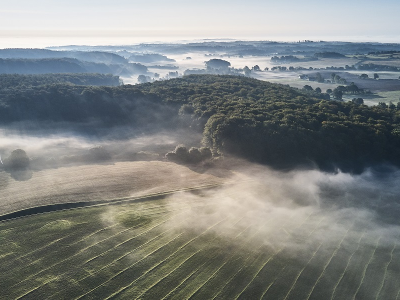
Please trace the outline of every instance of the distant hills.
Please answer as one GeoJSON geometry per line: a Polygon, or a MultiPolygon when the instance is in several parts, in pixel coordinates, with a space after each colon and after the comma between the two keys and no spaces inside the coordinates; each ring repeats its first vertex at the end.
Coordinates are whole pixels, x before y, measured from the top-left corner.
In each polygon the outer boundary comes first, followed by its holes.
{"type": "Polygon", "coordinates": [[[124,76],[129,76],[142,74],[146,74],[148,71],[147,67],[138,63],[131,63],[123,57],[113,53],[94,51],[87,52],[81,51],[56,51],[44,49],[0,49],[0,74],[35,74],[58,73],[95,73],[110,74],[124,76]]]}

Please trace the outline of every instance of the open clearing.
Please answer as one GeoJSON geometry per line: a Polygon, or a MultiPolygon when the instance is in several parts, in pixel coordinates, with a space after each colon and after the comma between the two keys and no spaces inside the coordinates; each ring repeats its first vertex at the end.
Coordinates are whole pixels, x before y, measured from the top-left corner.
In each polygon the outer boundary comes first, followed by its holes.
{"type": "Polygon", "coordinates": [[[390,239],[368,232],[366,226],[356,218],[344,224],[339,217],[320,210],[298,207],[294,209],[257,205],[254,199],[247,199],[240,191],[253,186],[239,186],[234,189],[227,189],[222,193],[218,190],[199,193],[177,193],[163,200],[76,209],[31,216],[0,223],[0,298],[5,299],[248,299],[397,299],[399,295],[400,256],[399,239],[390,239]],[[335,229],[327,239],[327,227],[335,229]],[[252,203],[241,207],[240,203],[252,203]]]}
{"type": "Polygon", "coordinates": [[[156,161],[137,161],[135,162],[117,162],[113,164],[97,165],[88,165],[68,167],[61,167],[57,169],[48,169],[32,173],[30,179],[22,181],[16,181],[7,172],[0,172],[0,215],[6,214],[23,209],[44,205],[97,200],[108,200],[126,197],[135,197],[153,193],[157,193],[208,184],[222,183],[221,178],[208,174],[200,174],[186,167],[172,163],[156,161]]]}

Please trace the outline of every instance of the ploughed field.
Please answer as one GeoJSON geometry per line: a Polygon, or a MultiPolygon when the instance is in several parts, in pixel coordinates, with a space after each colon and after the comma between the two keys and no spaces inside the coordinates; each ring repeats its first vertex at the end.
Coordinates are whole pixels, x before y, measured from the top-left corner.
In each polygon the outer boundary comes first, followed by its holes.
{"type": "MultiPolygon", "coordinates": [[[[237,299],[398,299],[400,289],[400,248],[397,240],[386,240],[371,234],[355,221],[344,225],[338,219],[327,225],[328,216],[319,210],[298,209],[279,213],[260,212],[260,207],[235,210],[233,205],[224,209],[208,192],[186,193],[175,194],[163,199],[114,205],[106,205],[54,212],[11,220],[0,223],[0,298],[5,299],[237,299]],[[330,238],[324,237],[327,226],[340,226],[330,238]]],[[[237,197],[228,193],[223,197],[237,197]]]]}
{"type": "Polygon", "coordinates": [[[211,184],[217,184],[222,182],[221,178],[208,174],[200,174],[185,167],[174,163],[157,161],[136,161],[132,162],[117,162],[112,164],[72,166],[53,169],[47,169],[35,172],[26,171],[27,175],[23,174],[25,180],[16,180],[12,178],[13,173],[0,172],[0,216],[21,210],[39,206],[68,203],[97,201],[98,200],[110,200],[122,198],[142,196],[144,195],[211,184]]]}

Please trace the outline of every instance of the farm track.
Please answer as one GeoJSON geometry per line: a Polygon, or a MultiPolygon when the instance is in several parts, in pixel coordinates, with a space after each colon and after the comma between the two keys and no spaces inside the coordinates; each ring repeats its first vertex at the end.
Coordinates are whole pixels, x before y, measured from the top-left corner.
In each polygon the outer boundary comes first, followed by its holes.
{"type": "MultiPolygon", "coordinates": [[[[239,219],[228,215],[216,216],[213,202],[201,197],[189,200],[179,196],[175,202],[172,195],[172,199],[125,203],[109,206],[104,205],[29,216],[0,223],[0,237],[3,243],[0,249],[0,299],[248,299],[396,299],[400,293],[399,283],[400,271],[400,250],[398,246],[398,239],[384,243],[353,224],[345,224],[331,240],[324,240],[326,216],[319,212],[308,212],[300,217],[293,213],[284,217],[274,216],[254,221],[251,214],[242,213],[239,219]],[[201,218],[209,218],[207,223],[201,224],[201,218]],[[195,229],[188,225],[200,223],[195,229]],[[199,220],[191,220],[196,215],[199,220]]],[[[330,226],[339,226],[336,219],[330,226]]]]}

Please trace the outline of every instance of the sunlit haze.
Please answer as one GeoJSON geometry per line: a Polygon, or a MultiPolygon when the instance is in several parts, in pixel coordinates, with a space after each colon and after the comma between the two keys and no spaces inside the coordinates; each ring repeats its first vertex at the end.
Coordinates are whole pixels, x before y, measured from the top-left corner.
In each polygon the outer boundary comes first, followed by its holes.
{"type": "Polygon", "coordinates": [[[339,0],[334,2],[285,0],[281,1],[262,1],[258,0],[242,1],[213,1],[207,0],[199,2],[177,0],[167,1],[154,0],[150,1],[94,1],[86,0],[56,1],[42,0],[34,1],[21,0],[3,3],[0,12],[0,47],[39,47],[70,44],[132,44],[144,42],[169,41],[180,41],[189,39],[220,38],[259,40],[293,41],[306,39],[317,40],[400,42],[400,20],[397,15],[400,10],[400,1],[391,0],[373,1],[347,1],[339,0]]]}

